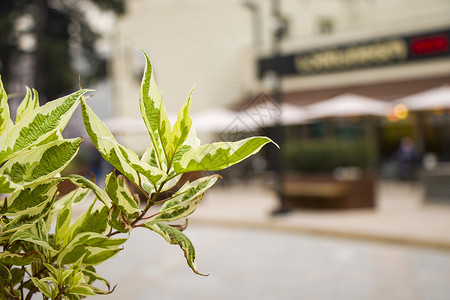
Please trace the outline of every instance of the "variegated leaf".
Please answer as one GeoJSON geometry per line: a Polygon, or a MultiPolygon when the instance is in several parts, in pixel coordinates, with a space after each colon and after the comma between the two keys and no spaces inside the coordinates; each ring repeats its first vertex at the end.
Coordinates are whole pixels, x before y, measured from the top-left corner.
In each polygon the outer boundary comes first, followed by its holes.
{"type": "Polygon", "coordinates": [[[153,74],[151,62],[147,54],[143,51],[146,61],[146,65],[141,85],[140,95],[139,99],[141,114],[150,136],[153,145],[154,145],[156,152],[156,156],[159,168],[161,169],[164,162],[167,166],[167,161],[170,160],[167,156],[170,151],[172,140],[172,132],[170,123],[163,103],[161,94],[158,90],[153,74]]]}
{"type": "Polygon", "coordinates": [[[204,145],[188,151],[179,157],[177,161],[174,161],[174,168],[178,173],[182,173],[196,171],[215,171],[224,169],[239,162],[256,153],[266,144],[272,142],[272,140],[266,137],[252,137],[236,142],[221,142],[204,145]]]}
{"type": "Polygon", "coordinates": [[[103,204],[109,208],[111,206],[111,202],[105,191],[103,190],[99,187],[93,182],[89,180],[82,176],[74,174],[75,175],[69,175],[63,178],[70,180],[73,184],[74,184],[79,187],[86,188],[90,189],[94,194],[98,200],[100,200],[103,204]]]}
{"type": "Polygon", "coordinates": [[[56,131],[62,131],[66,125],[77,106],[81,97],[90,90],[83,89],[72,94],[47,103],[42,106],[37,108],[28,114],[13,127],[6,137],[4,147],[0,153],[0,162],[3,162],[19,154],[20,152],[40,143],[42,141],[46,139],[56,131]]]}
{"type": "Polygon", "coordinates": [[[182,147],[188,136],[191,130],[192,122],[190,115],[191,97],[193,92],[193,88],[189,94],[188,98],[180,110],[178,114],[176,122],[175,122],[172,134],[173,138],[172,141],[172,145],[170,151],[170,157],[171,161],[176,152],[182,147]]]}
{"type": "Polygon", "coordinates": [[[18,206],[25,205],[26,211],[19,211],[13,214],[10,213],[8,208],[7,215],[18,215],[12,219],[4,226],[0,230],[0,240],[11,235],[13,233],[19,230],[28,230],[37,222],[47,216],[50,212],[57,193],[57,188],[55,184],[47,186],[46,190],[42,191],[43,195],[41,194],[40,189],[45,184],[38,184],[40,185],[30,192],[28,188],[21,191],[22,195],[13,201],[20,203],[14,207],[17,211],[18,206]],[[31,203],[22,204],[27,201],[28,199],[31,203]],[[30,198],[26,197],[30,193],[30,198]],[[40,201],[39,199],[44,199],[40,201]]]}
{"type": "Polygon", "coordinates": [[[12,193],[18,190],[24,189],[23,188],[23,186],[17,184],[11,181],[10,177],[4,174],[0,174],[0,193],[12,193]]]}
{"type": "Polygon", "coordinates": [[[143,162],[139,158],[135,153],[119,144],[106,126],[95,114],[83,100],[81,106],[86,129],[92,141],[103,157],[103,158],[109,162],[120,172],[137,185],[141,182],[138,173],[140,172],[153,181],[160,181],[165,175],[162,171],[143,162]]]}
{"type": "Polygon", "coordinates": [[[10,113],[8,103],[8,97],[5,90],[0,75],[0,135],[5,129],[7,124],[10,119],[10,113]]]}
{"type": "Polygon", "coordinates": [[[49,284],[43,279],[39,279],[35,277],[31,277],[31,279],[33,283],[39,290],[42,294],[48,298],[52,299],[57,296],[57,291],[51,288],[49,284]]]}
{"type": "Polygon", "coordinates": [[[39,107],[39,100],[37,91],[33,89],[33,91],[32,92],[30,88],[26,87],[26,95],[17,109],[16,118],[16,123],[18,122],[31,112],[38,107],[39,107]]]}
{"type": "Polygon", "coordinates": [[[57,190],[57,185],[60,181],[60,179],[50,179],[43,182],[37,183],[30,185],[23,189],[12,194],[12,195],[7,201],[8,205],[8,209],[6,215],[10,216],[21,215],[32,215],[39,212],[46,206],[48,201],[56,194],[57,190]]]}
{"type": "Polygon", "coordinates": [[[23,253],[12,252],[6,251],[2,251],[4,252],[0,252],[0,264],[9,265],[24,266],[30,264],[37,258],[40,256],[40,253],[36,251],[23,253]]]}
{"type": "Polygon", "coordinates": [[[6,162],[0,169],[0,173],[10,176],[12,181],[21,185],[25,185],[49,178],[54,176],[67,166],[70,161],[74,158],[82,141],[81,137],[76,139],[62,140],[55,141],[23,152],[6,162]]]}
{"type": "Polygon", "coordinates": [[[179,245],[183,251],[187,262],[190,268],[197,274],[205,276],[205,275],[198,272],[195,257],[195,250],[191,242],[188,237],[178,230],[177,229],[166,224],[149,222],[142,225],[145,227],[157,233],[163,237],[166,241],[173,245],[179,245]]]}
{"type": "Polygon", "coordinates": [[[150,220],[153,221],[172,221],[180,219],[188,216],[194,212],[200,202],[204,192],[208,189],[214,185],[218,178],[215,174],[214,176],[204,177],[196,180],[192,182],[188,182],[175,193],[170,200],[166,201],[163,205],[159,214],[150,220]]]}
{"type": "Polygon", "coordinates": [[[63,246],[67,245],[70,241],[78,235],[87,232],[91,232],[100,234],[104,233],[107,229],[107,217],[109,212],[108,207],[104,206],[94,207],[95,202],[84,213],[77,218],[69,228],[64,236],[63,246]]]}
{"type": "Polygon", "coordinates": [[[49,251],[56,253],[56,251],[48,242],[36,235],[28,231],[27,231],[20,230],[15,232],[12,236],[10,240],[10,243],[14,243],[16,241],[23,241],[32,243],[40,246],[49,251]]]}
{"type": "MultiPolygon", "coordinates": [[[[57,245],[62,241],[64,237],[68,235],[68,231],[72,216],[72,205],[74,198],[73,196],[69,198],[69,201],[66,201],[65,205],[59,213],[56,221],[55,234],[55,245],[57,245]]],[[[72,194],[75,195],[75,193],[72,194]]]]}
{"type": "Polygon", "coordinates": [[[58,255],[57,262],[59,265],[70,264],[75,262],[79,259],[84,256],[83,261],[84,265],[89,260],[89,256],[92,256],[90,265],[100,263],[102,258],[109,259],[108,255],[114,255],[120,250],[119,246],[127,240],[126,238],[118,239],[113,239],[97,233],[90,232],[86,232],[77,235],[58,255]],[[102,252],[105,250],[111,250],[108,252],[102,252]],[[91,262],[95,260],[95,263],[91,262]]]}
{"type": "Polygon", "coordinates": [[[140,212],[140,210],[124,178],[122,176],[116,177],[115,173],[111,171],[111,173],[107,175],[105,183],[105,189],[108,195],[114,204],[121,210],[128,215],[134,215],[140,212]]]}

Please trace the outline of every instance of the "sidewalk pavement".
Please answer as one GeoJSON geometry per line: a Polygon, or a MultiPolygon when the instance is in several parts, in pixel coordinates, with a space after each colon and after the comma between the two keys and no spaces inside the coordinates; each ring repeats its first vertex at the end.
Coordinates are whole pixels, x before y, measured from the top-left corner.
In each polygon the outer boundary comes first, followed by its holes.
{"type": "Polygon", "coordinates": [[[206,193],[200,205],[196,211],[189,219],[189,223],[194,223],[241,227],[251,227],[270,230],[277,230],[310,234],[316,234],[340,237],[361,239],[437,248],[450,251],[450,205],[423,203],[423,189],[415,183],[383,182],[377,184],[376,208],[371,209],[335,210],[304,210],[298,209],[283,215],[272,216],[271,212],[277,207],[277,200],[273,190],[261,184],[249,184],[244,186],[216,187],[206,193]]]}

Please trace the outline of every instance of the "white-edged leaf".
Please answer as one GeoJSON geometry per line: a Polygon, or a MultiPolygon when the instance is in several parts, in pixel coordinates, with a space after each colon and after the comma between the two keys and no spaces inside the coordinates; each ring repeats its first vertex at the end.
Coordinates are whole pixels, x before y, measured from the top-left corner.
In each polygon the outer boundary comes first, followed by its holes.
{"type": "Polygon", "coordinates": [[[205,275],[198,272],[195,257],[195,250],[191,242],[187,236],[177,229],[167,224],[149,222],[142,225],[145,227],[157,233],[163,237],[166,241],[173,245],[179,245],[183,252],[189,267],[193,270],[194,273],[205,276],[205,275]]]}
{"type": "Polygon", "coordinates": [[[23,253],[20,253],[5,251],[1,252],[0,253],[0,264],[7,265],[5,264],[20,266],[24,266],[29,264],[32,262],[41,255],[40,253],[36,251],[23,253]]]}
{"type": "Polygon", "coordinates": [[[32,111],[38,107],[39,107],[39,100],[37,91],[33,89],[33,92],[30,88],[26,87],[26,95],[17,109],[16,118],[16,123],[18,122],[25,117],[32,111]]]}
{"type": "Polygon", "coordinates": [[[25,185],[49,178],[54,176],[67,166],[77,153],[82,140],[80,137],[75,139],[61,140],[54,141],[23,152],[22,152],[5,163],[0,169],[0,173],[10,176],[11,180],[16,183],[21,185],[25,185]]]}
{"type": "Polygon", "coordinates": [[[12,236],[10,240],[10,244],[16,241],[23,241],[32,243],[40,246],[47,250],[51,251],[52,252],[56,252],[56,251],[49,243],[38,236],[34,234],[29,231],[16,231],[12,236]]]}
{"type": "Polygon", "coordinates": [[[170,123],[162,100],[162,96],[157,87],[153,74],[151,62],[147,54],[143,51],[146,61],[146,65],[141,85],[139,100],[140,106],[140,111],[154,147],[156,151],[156,156],[159,168],[162,168],[163,164],[167,164],[168,159],[167,155],[170,151],[172,139],[172,132],[170,123]]]}
{"type": "Polygon", "coordinates": [[[24,189],[22,185],[19,185],[13,182],[10,177],[4,174],[0,174],[0,193],[12,193],[18,190],[24,189]]]}
{"type": "Polygon", "coordinates": [[[5,90],[0,75],[0,135],[4,131],[10,118],[10,113],[8,103],[8,97],[5,90]]]}
{"type": "Polygon", "coordinates": [[[117,177],[114,172],[112,172],[106,176],[105,189],[112,202],[122,211],[128,215],[133,215],[140,212],[140,210],[126,182],[124,177],[121,176],[117,177]]]}
{"type": "Polygon", "coordinates": [[[111,206],[111,202],[105,191],[96,185],[95,183],[80,175],[72,174],[74,175],[69,175],[63,178],[69,180],[74,184],[79,187],[87,188],[91,190],[94,194],[98,200],[100,200],[103,204],[109,208],[111,206]]]}
{"type": "Polygon", "coordinates": [[[4,147],[0,153],[0,162],[3,162],[17,155],[22,151],[40,143],[42,141],[46,139],[56,131],[62,131],[66,125],[83,95],[90,90],[83,89],[61,98],[49,102],[44,105],[33,110],[17,123],[11,130],[6,137],[4,147]]]}
{"type": "Polygon", "coordinates": [[[107,259],[107,255],[114,255],[122,248],[117,248],[126,241],[126,238],[118,239],[113,239],[97,233],[89,232],[79,233],[58,255],[57,262],[60,265],[75,263],[79,259],[85,255],[83,259],[83,264],[87,264],[90,259],[96,263],[89,263],[91,264],[97,264],[103,258],[107,259]],[[106,253],[102,251],[105,250],[112,250],[106,253]],[[90,254],[93,257],[89,258],[90,254]]]}
{"type": "Polygon", "coordinates": [[[136,153],[119,144],[106,126],[95,114],[83,100],[81,103],[84,123],[87,131],[92,141],[103,157],[106,160],[110,163],[120,172],[134,183],[139,186],[140,180],[138,173],[141,173],[151,180],[156,182],[162,180],[165,176],[164,172],[141,161],[136,153]]]}
{"type": "Polygon", "coordinates": [[[219,177],[213,174],[213,176],[205,177],[198,179],[192,182],[188,182],[175,193],[170,200],[166,201],[161,208],[160,214],[159,214],[149,220],[154,221],[174,221],[188,216],[193,213],[199,204],[205,191],[212,187],[219,177]]]}
{"type": "Polygon", "coordinates": [[[107,229],[107,218],[109,210],[107,206],[98,206],[94,207],[95,203],[92,203],[89,208],[74,221],[67,231],[64,237],[63,246],[67,245],[76,235],[86,232],[91,232],[100,234],[105,232],[107,229]]]}
{"type": "Polygon", "coordinates": [[[41,280],[35,277],[31,277],[31,279],[33,283],[39,290],[42,294],[49,298],[54,298],[56,295],[56,291],[52,290],[50,286],[42,279],[41,280]]]}
{"type": "Polygon", "coordinates": [[[191,98],[193,92],[192,88],[188,97],[184,104],[181,108],[178,113],[177,119],[174,125],[172,135],[173,136],[172,141],[172,146],[170,150],[170,158],[172,159],[175,153],[181,148],[188,137],[191,130],[192,120],[190,116],[191,98]]]}
{"type": "Polygon", "coordinates": [[[55,244],[57,245],[63,240],[64,236],[68,236],[68,231],[72,216],[72,205],[74,198],[75,197],[70,197],[70,198],[59,213],[56,221],[55,234],[55,244]]]}
{"type": "Polygon", "coordinates": [[[215,171],[224,169],[237,163],[256,153],[265,145],[273,141],[266,137],[253,137],[235,142],[221,142],[204,145],[187,151],[181,157],[177,157],[177,161],[174,161],[174,168],[178,173],[182,173],[196,171],[215,171]]]}

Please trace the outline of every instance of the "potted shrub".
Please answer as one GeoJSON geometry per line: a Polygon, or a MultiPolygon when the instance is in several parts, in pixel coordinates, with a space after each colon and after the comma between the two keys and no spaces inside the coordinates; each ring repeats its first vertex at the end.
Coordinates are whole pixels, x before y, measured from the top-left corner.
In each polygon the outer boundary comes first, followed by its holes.
{"type": "Polygon", "coordinates": [[[295,206],[315,208],[343,208],[374,207],[374,180],[370,170],[370,165],[373,160],[373,154],[369,147],[364,141],[354,140],[346,140],[326,139],[322,140],[292,141],[287,143],[283,147],[282,153],[287,172],[284,176],[282,192],[285,201],[288,206],[295,206]]]}

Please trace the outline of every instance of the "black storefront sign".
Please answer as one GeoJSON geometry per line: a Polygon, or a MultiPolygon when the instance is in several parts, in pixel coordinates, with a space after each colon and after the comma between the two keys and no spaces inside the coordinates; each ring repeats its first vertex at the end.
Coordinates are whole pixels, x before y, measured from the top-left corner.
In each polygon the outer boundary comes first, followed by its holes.
{"type": "Polygon", "coordinates": [[[323,48],[318,48],[291,54],[258,59],[259,75],[260,79],[268,72],[275,72],[280,76],[287,76],[292,75],[303,76],[355,70],[400,64],[416,61],[434,59],[444,57],[450,57],[450,29],[436,31],[404,36],[388,37],[323,48]]]}

